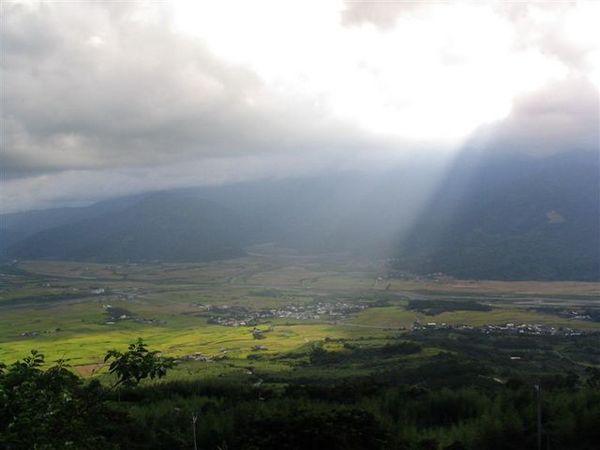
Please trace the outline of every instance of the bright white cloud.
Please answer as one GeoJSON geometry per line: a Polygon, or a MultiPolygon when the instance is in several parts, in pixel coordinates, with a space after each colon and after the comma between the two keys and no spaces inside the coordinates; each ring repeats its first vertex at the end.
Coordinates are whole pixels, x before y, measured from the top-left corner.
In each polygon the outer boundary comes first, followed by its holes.
{"type": "Polygon", "coordinates": [[[305,172],[376,161],[381,164],[417,153],[450,154],[476,135],[496,136],[513,150],[579,148],[591,145],[597,133],[597,112],[593,104],[598,91],[600,2],[380,2],[297,0],[207,0],[164,2],[2,2],[2,131],[0,205],[3,211],[136,191],[305,172]]]}
{"type": "Polygon", "coordinates": [[[333,115],[356,123],[368,131],[421,140],[444,141],[463,138],[480,125],[506,116],[515,97],[541,85],[564,77],[569,69],[565,64],[532,48],[515,48],[516,30],[509,18],[497,13],[491,3],[436,3],[435,7],[426,7],[419,14],[399,17],[392,28],[381,29],[368,22],[349,26],[340,19],[345,7],[342,2],[203,1],[176,3],[173,24],[180,32],[197,36],[222,58],[251,67],[269,87],[294,95],[309,97],[325,104],[333,115]]]}

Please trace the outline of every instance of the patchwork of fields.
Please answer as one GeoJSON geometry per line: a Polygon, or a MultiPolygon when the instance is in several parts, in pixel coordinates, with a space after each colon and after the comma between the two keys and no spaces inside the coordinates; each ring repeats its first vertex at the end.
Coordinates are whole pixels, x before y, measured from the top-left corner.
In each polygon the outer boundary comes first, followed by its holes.
{"type": "MultiPolygon", "coordinates": [[[[0,360],[8,363],[23,357],[34,348],[45,354],[49,362],[63,357],[82,374],[103,373],[102,357],[109,348],[121,349],[138,337],[143,337],[152,348],[184,361],[172,376],[224,375],[254,367],[282,373],[293,371],[317,344],[331,353],[351,345],[384,345],[414,333],[416,329],[482,329],[489,325],[521,324],[536,325],[545,333],[588,333],[600,330],[598,318],[600,285],[596,283],[478,282],[451,280],[407,280],[387,279],[383,265],[338,255],[316,257],[266,253],[220,262],[200,264],[134,264],[112,265],[74,262],[24,261],[0,269],[0,360]],[[434,302],[443,309],[432,311],[414,307],[424,301],[434,302]],[[487,310],[470,310],[464,302],[480,305],[487,310]]],[[[434,345],[426,347],[417,357],[426,358],[439,352],[434,345]]]]}

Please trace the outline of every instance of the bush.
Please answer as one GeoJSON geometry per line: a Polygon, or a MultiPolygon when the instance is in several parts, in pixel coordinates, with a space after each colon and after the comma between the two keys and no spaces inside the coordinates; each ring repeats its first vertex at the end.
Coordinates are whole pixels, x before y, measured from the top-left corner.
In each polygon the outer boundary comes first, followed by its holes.
{"type": "MultiPolygon", "coordinates": [[[[29,356],[0,371],[0,447],[12,449],[62,449],[69,448],[84,449],[113,448],[106,439],[107,427],[115,418],[114,414],[109,414],[102,401],[102,389],[98,382],[84,384],[81,379],[67,369],[64,361],[59,361],[55,365],[43,371],[44,356],[33,350],[29,356]]],[[[121,427],[127,422],[123,421],[121,427]]]]}

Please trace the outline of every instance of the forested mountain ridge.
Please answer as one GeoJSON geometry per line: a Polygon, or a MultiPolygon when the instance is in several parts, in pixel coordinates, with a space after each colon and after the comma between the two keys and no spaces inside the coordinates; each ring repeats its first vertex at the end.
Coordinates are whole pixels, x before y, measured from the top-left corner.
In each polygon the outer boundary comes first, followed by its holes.
{"type": "Polygon", "coordinates": [[[559,279],[592,280],[600,279],[600,183],[598,157],[594,154],[583,154],[576,157],[561,155],[548,159],[516,161],[504,160],[484,161],[478,168],[454,169],[414,228],[399,246],[398,266],[419,272],[441,272],[464,278],[511,279],[559,279]]]}
{"type": "Polygon", "coordinates": [[[212,202],[187,196],[156,192],[121,210],[51,228],[35,234],[10,247],[7,252],[8,256],[29,259],[41,258],[110,261],[146,261],[151,260],[186,261],[218,259],[243,255],[240,239],[239,221],[234,213],[212,202]]]}
{"type": "Polygon", "coordinates": [[[58,259],[195,261],[241,255],[246,245],[269,242],[305,253],[345,252],[378,258],[393,258],[395,269],[418,273],[442,272],[456,277],[483,279],[598,280],[600,276],[600,168],[596,152],[575,152],[547,157],[514,157],[466,153],[444,168],[434,170],[423,164],[372,173],[350,172],[335,175],[263,181],[144,194],[108,200],[86,207],[27,212],[0,216],[5,256],[12,258],[53,258],[58,259]]]}

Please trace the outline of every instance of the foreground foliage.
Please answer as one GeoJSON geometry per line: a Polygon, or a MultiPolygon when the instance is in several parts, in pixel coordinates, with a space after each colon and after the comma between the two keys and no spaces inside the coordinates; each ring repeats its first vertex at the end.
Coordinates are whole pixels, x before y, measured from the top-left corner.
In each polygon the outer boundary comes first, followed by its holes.
{"type": "Polygon", "coordinates": [[[117,376],[117,380],[114,386],[118,386],[122,384],[132,386],[138,385],[140,381],[147,378],[154,379],[159,379],[165,376],[168,369],[172,368],[174,364],[172,359],[160,356],[159,351],[149,351],[146,345],[140,337],[136,342],[129,345],[127,352],[121,352],[115,349],[108,351],[104,359],[104,363],[111,361],[109,368],[109,373],[117,376]]]}
{"type": "Polygon", "coordinates": [[[62,361],[47,369],[43,370],[44,356],[34,351],[26,358],[0,370],[0,447],[12,449],[45,449],[74,448],[79,449],[118,448],[118,445],[109,442],[108,436],[115,420],[122,415],[113,413],[103,401],[104,390],[98,382],[83,383],[81,379],[70,371],[62,361]]]}
{"type": "MultiPolygon", "coordinates": [[[[191,449],[195,444],[202,449],[268,450],[273,449],[423,449],[467,450],[536,448],[536,396],[530,380],[516,377],[501,384],[472,376],[478,369],[450,356],[435,359],[417,373],[402,377],[400,371],[377,376],[344,378],[336,381],[314,378],[308,383],[291,382],[285,385],[270,383],[252,385],[242,380],[222,381],[174,381],[139,385],[144,378],[159,377],[173,364],[137,341],[124,353],[110,351],[107,355],[118,381],[111,388],[94,381],[85,381],[72,373],[62,360],[45,369],[43,356],[34,351],[26,358],[0,370],[0,447],[8,449],[118,449],[191,449]],[[451,389],[443,386],[442,379],[449,380],[452,373],[451,389]]],[[[590,367],[582,378],[571,374],[551,373],[540,380],[544,391],[542,406],[544,448],[593,450],[600,441],[600,370],[590,367]]],[[[320,367],[331,362],[328,355],[313,349],[312,363],[320,367]]]]}

